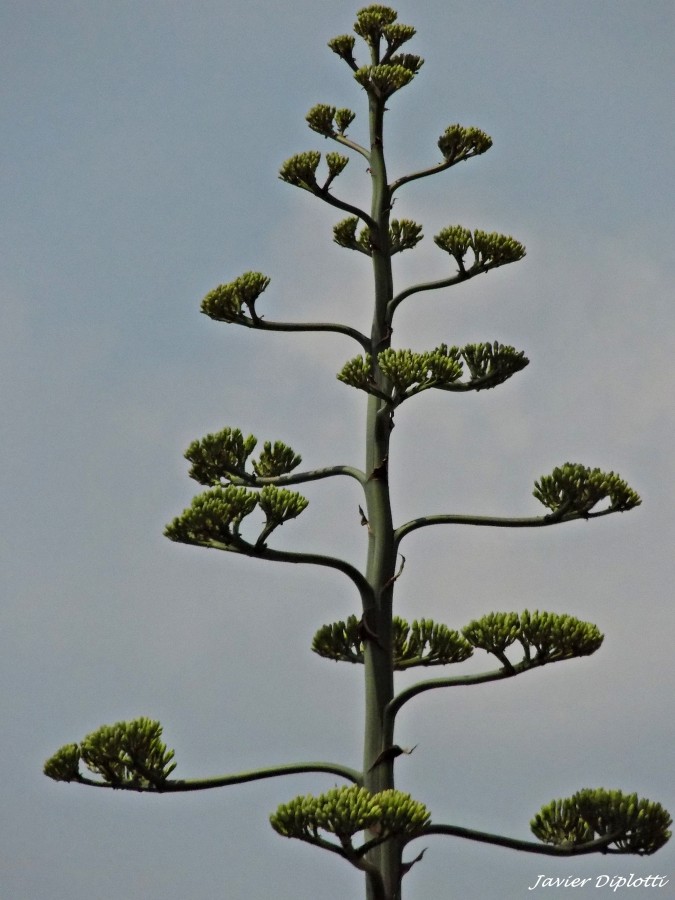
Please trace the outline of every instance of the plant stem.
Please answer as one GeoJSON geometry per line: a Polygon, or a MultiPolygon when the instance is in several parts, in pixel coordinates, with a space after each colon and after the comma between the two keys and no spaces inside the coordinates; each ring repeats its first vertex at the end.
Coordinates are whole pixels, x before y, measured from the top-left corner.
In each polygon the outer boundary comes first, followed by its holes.
{"type": "MultiPolygon", "coordinates": [[[[364,656],[365,688],[364,785],[373,793],[394,788],[393,765],[388,761],[373,767],[374,761],[384,748],[384,732],[385,710],[393,697],[392,604],[396,559],[396,551],[387,472],[391,431],[391,411],[387,402],[378,396],[369,396],[368,401],[366,440],[366,473],[365,498],[369,527],[368,555],[366,577],[373,593],[374,609],[366,610],[379,640],[365,641],[364,656]]],[[[387,396],[391,386],[377,367],[377,353],[390,346],[391,331],[388,307],[393,295],[393,286],[389,240],[389,214],[391,205],[383,149],[384,99],[369,93],[371,154],[370,167],[372,186],[371,217],[376,225],[371,235],[375,297],[370,351],[374,364],[374,377],[378,389],[387,396]]],[[[401,844],[393,839],[375,847],[366,858],[379,871],[381,879],[366,873],[367,900],[399,900],[401,875],[401,844]]]]}

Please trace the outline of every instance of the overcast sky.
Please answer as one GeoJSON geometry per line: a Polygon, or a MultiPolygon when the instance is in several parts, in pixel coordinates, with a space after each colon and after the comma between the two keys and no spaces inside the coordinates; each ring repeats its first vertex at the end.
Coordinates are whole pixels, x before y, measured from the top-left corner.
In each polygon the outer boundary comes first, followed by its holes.
{"type": "MultiPolygon", "coordinates": [[[[355,109],[354,139],[364,138],[366,96],[325,42],[351,29],[357,7],[347,1],[7,0],[3,3],[0,323],[2,404],[2,694],[3,754],[0,895],[4,900],[263,900],[337,900],[362,896],[362,876],[337,857],[275,835],[266,819],[281,801],[334,786],[331,775],[297,776],[185,796],[140,796],[52,783],[40,773],[44,758],[102,724],[144,715],[160,719],[183,779],[309,759],[361,764],[362,670],[318,659],[309,649],[316,628],[357,611],[358,597],[340,573],[257,562],[168,542],[162,528],[200,491],[181,456],[191,440],[228,425],[291,444],[309,467],[363,461],[364,396],[334,380],[356,348],[345,336],[259,334],[210,321],[198,311],[204,293],[252,268],[272,277],[260,310],[271,319],[344,321],[368,329],[371,289],[368,259],[333,245],[331,227],[342,215],[277,179],[279,165],[295,151],[332,148],[304,124],[306,110],[319,101],[355,109]]],[[[495,141],[487,155],[401,191],[395,213],[422,222],[427,240],[396,263],[397,287],[450,274],[449,261],[430,238],[448,224],[510,233],[528,246],[525,260],[450,291],[413,296],[396,315],[395,346],[421,348],[495,339],[524,350],[531,365],[497,390],[463,395],[428,392],[399,410],[392,448],[391,475],[396,523],[427,513],[537,515],[532,482],[566,460],[619,472],[643,496],[643,505],[627,514],[535,531],[438,527],[419,530],[405,541],[406,568],[397,585],[397,612],[410,619],[430,616],[457,629],[486,612],[543,608],[595,622],[607,637],[598,653],[501,683],[421,696],[399,716],[398,742],[419,747],[397,764],[398,786],[429,805],[433,819],[528,839],[530,818],[549,800],[595,786],[635,791],[675,811],[673,764],[675,610],[672,602],[675,489],[673,396],[675,245],[673,210],[675,4],[670,0],[425,0],[398,4],[400,20],[419,29],[409,48],[427,60],[415,82],[392,98],[386,137],[391,177],[438,162],[437,138],[451,122],[482,127],[495,141]]],[[[564,862],[436,836],[405,882],[405,899],[521,900],[539,875],[662,874],[675,878],[675,843],[650,858],[593,856],[564,862]]],[[[308,485],[310,508],[273,540],[273,546],[333,553],[362,565],[365,546],[356,484],[345,479],[308,485]]],[[[335,192],[367,206],[365,161],[355,155],[335,192]]],[[[491,667],[479,652],[466,671],[491,667]]]]}

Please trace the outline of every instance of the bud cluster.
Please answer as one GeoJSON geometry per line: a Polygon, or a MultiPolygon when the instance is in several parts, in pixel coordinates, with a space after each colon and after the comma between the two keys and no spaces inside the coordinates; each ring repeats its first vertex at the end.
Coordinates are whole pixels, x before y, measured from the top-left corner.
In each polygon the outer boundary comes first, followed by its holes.
{"type": "Polygon", "coordinates": [[[600,502],[606,499],[610,501],[610,509],[614,511],[624,511],[638,506],[641,502],[639,495],[628,486],[626,482],[613,472],[605,473],[597,468],[591,469],[582,465],[568,463],[554,469],[550,475],[542,476],[535,484],[534,496],[554,513],[561,514],[569,512],[583,515],[587,514],[600,502]]]}
{"type": "Polygon", "coordinates": [[[77,781],[83,778],[79,771],[80,758],[92,773],[101,777],[104,783],[114,787],[143,788],[160,787],[177,765],[172,762],[175,753],[167,748],[161,740],[162,728],[159,722],[142,717],[128,722],[119,722],[111,726],[103,726],[85,737],[80,744],[69,744],[63,747],[44,764],[44,771],[47,776],[58,781],[77,781]]]}
{"type": "Polygon", "coordinates": [[[231,322],[244,319],[242,308],[246,305],[252,318],[256,318],[255,307],[255,302],[261,293],[266,289],[270,282],[269,278],[258,272],[246,272],[232,282],[220,285],[206,295],[201,304],[201,311],[216,321],[231,322]]]}
{"type": "Polygon", "coordinates": [[[321,831],[338,838],[343,849],[351,855],[358,854],[359,849],[353,847],[352,837],[365,830],[376,830],[381,841],[393,836],[413,834],[421,830],[430,820],[429,812],[423,804],[412,799],[410,795],[393,789],[373,794],[365,788],[354,785],[349,787],[337,787],[319,796],[308,795],[295,798],[286,804],[282,804],[270,818],[270,822],[275,831],[285,837],[298,839],[312,843],[322,842],[321,831]]]}
{"type": "Polygon", "coordinates": [[[435,244],[455,258],[461,273],[468,275],[486,271],[521,259],[526,255],[525,247],[512,237],[494,232],[490,233],[479,230],[472,232],[460,225],[444,227],[434,238],[435,244]],[[464,257],[470,248],[474,257],[473,263],[466,268],[464,257]]]}
{"type": "Polygon", "coordinates": [[[311,129],[321,134],[325,137],[331,137],[344,136],[346,130],[355,118],[355,113],[346,108],[338,108],[325,104],[317,104],[309,110],[305,118],[311,129]]]}
{"type": "Polygon", "coordinates": [[[517,641],[521,644],[525,653],[525,660],[540,664],[591,655],[602,645],[603,636],[596,625],[565,614],[524,610],[521,614],[513,612],[492,613],[471,622],[462,631],[463,636],[475,647],[497,656],[502,662],[506,649],[517,641]]]}
{"type": "Polygon", "coordinates": [[[529,364],[529,360],[524,356],[524,352],[507,345],[501,345],[496,341],[491,344],[487,343],[468,344],[463,347],[461,353],[471,374],[471,380],[485,382],[481,385],[477,385],[476,390],[492,388],[502,383],[529,364]]]}
{"type": "Polygon", "coordinates": [[[241,547],[246,545],[239,533],[241,522],[259,505],[266,517],[266,524],[262,534],[267,535],[274,529],[288,520],[297,517],[308,505],[308,500],[297,493],[270,485],[265,486],[260,493],[228,483],[226,487],[217,486],[208,491],[193,498],[191,506],[165,528],[164,534],[171,540],[188,544],[219,543],[230,547],[234,545],[241,547]]]}
{"type": "Polygon", "coordinates": [[[288,183],[316,194],[326,191],[331,183],[344,169],[349,162],[349,158],[336,152],[328,152],[325,157],[328,170],[328,176],[322,185],[318,184],[316,178],[316,170],[321,159],[321,153],[317,151],[308,151],[293,156],[282,165],[279,174],[280,179],[288,183]]]}
{"type": "Polygon", "coordinates": [[[423,62],[419,57],[406,54],[405,56],[397,57],[398,62],[394,64],[366,65],[357,69],[354,75],[355,80],[366,90],[368,94],[382,99],[386,99],[412,81],[423,62]]]}
{"type": "Polygon", "coordinates": [[[357,229],[359,221],[358,217],[349,217],[335,224],[333,231],[333,236],[334,242],[340,246],[360,252],[371,257],[373,247],[371,241],[370,229],[364,225],[357,237],[357,229]]]}
{"type": "Polygon", "coordinates": [[[293,518],[297,517],[307,506],[309,501],[299,493],[268,485],[262,488],[259,495],[258,502],[266,517],[268,525],[276,527],[293,518]]]}
{"type": "MultiPolygon", "coordinates": [[[[394,408],[419,392],[432,388],[447,390],[482,390],[497,386],[528,365],[529,361],[522,351],[516,351],[514,347],[492,343],[469,344],[462,348],[442,344],[430,351],[416,352],[409,349],[398,349],[388,348],[377,355],[377,364],[383,376],[389,380],[391,387],[388,399],[394,408]],[[469,381],[459,382],[465,361],[471,376],[469,381]]],[[[371,356],[367,355],[349,360],[337,375],[338,380],[353,387],[378,396],[382,395],[376,384],[371,356]]]]}
{"type": "Polygon", "coordinates": [[[451,384],[463,374],[459,348],[455,347],[448,348],[444,343],[433,350],[418,353],[408,349],[398,349],[389,348],[378,354],[378,365],[384,376],[390,380],[393,386],[392,399],[395,405],[425,389],[451,384]]]}
{"type": "Polygon", "coordinates": [[[423,239],[422,226],[409,219],[393,219],[390,223],[389,233],[390,235],[390,253],[394,254],[414,247],[423,239]]]}
{"type": "MultiPolygon", "coordinates": [[[[416,620],[411,623],[395,615],[392,622],[393,668],[398,671],[417,666],[427,666],[444,665],[462,662],[472,656],[473,648],[458,632],[428,619],[416,620]]],[[[322,626],[315,634],[311,649],[320,656],[337,661],[364,663],[364,641],[363,624],[353,615],[344,620],[322,626]]]]}
{"type": "Polygon", "coordinates": [[[492,146],[492,139],[483,131],[474,127],[464,127],[457,123],[448,127],[438,141],[438,146],[441,151],[446,162],[452,165],[472,157],[483,154],[492,146]]]}
{"type": "Polygon", "coordinates": [[[257,460],[252,461],[254,475],[246,471],[247,460],[257,445],[257,438],[251,434],[245,439],[240,429],[227,427],[218,432],[207,435],[201,439],[192,442],[185,453],[185,458],[192,464],[189,473],[190,477],[206,486],[213,486],[239,479],[252,483],[256,477],[263,478],[274,477],[289,473],[301,463],[301,457],[280,440],[273,444],[267,440],[257,460]]]}
{"type": "Polygon", "coordinates": [[[636,793],[625,794],[619,790],[593,789],[583,789],[570,798],[555,800],[543,807],[530,823],[531,830],[542,842],[558,846],[569,846],[612,835],[617,835],[609,845],[608,852],[651,855],[663,846],[671,836],[670,827],[672,820],[667,811],[658,803],[639,797],[636,793]]]}

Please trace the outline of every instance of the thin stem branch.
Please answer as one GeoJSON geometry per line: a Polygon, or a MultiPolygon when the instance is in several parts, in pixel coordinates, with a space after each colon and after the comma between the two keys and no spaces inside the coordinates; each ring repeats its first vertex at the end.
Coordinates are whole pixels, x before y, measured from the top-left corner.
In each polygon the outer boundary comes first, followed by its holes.
{"type": "Polygon", "coordinates": [[[356,142],[348,138],[344,135],[337,134],[329,136],[337,142],[349,148],[354,150],[360,154],[370,163],[371,157],[370,152],[365,148],[356,142]]]}
{"type": "Polygon", "coordinates": [[[350,563],[343,559],[319,554],[277,550],[264,546],[259,547],[245,541],[240,536],[233,543],[229,544],[214,540],[200,541],[191,541],[193,545],[230,552],[237,553],[258,559],[297,564],[305,564],[316,565],[335,569],[346,575],[356,586],[362,598],[364,606],[370,606],[373,602],[373,590],[364,575],[350,563]]]}
{"type": "Polygon", "coordinates": [[[399,304],[413,294],[425,291],[442,289],[462,282],[469,279],[473,273],[464,271],[456,273],[456,275],[434,281],[416,284],[409,287],[398,293],[390,302],[388,308],[388,312],[390,319],[399,304]]]}
{"type": "Polygon", "coordinates": [[[233,483],[253,487],[269,485],[282,486],[305,483],[322,479],[344,475],[354,478],[363,486],[367,480],[366,474],[361,470],[355,467],[344,465],[337,465],[296,473],[289,473],[284,475],[260,477],[240,470],[231,470],[231,478],[228,474],[228,479],[233,483]]]}
{"type": "Polygon", "coordinates": [[[394,696],[387,706],[384,715],[385,740],[393,745],[395,717],[403,706],[414,697],[424,692],[438,688],[475,685],[509,678],[533,668],[537,668],[544,664],[543,661],[535,661],[524,660],[515,664],[510,664],[511,668],[504,668],[487,672],[463,676],[451,676],[444,678],[431,679],[416,683],[404,689],[394,696]]]}
{"type": "Polygon", "coordinates": [[[573,521],[581,519],[586,520],[611,514],[620,511],[610,507],[596,512],[567,512],[562,515],[552,513],[537,517],[522,517],[518,518],[445,514],[420,517],[406,523],[396,529],[395,536],[397,546],[404,537],[414,531],[431,525],[454,524],[494,527],[517,528],[544,527],[564,522],[573,521]]]}
{"type": "Polygon", "coordinates": [[[405,840],[406,844],[416,839],[433,835],[444,835],[464,838],[476,841],[505,847],[519,851],[551,856],[566,857],[591,854],[597,852],[607,852],[608,845],[623,835],[624,831],[616,831],[586,843],[567,846],[554,846],[498,835],[458,826],[443,824],[430,824],[417,834],[412,836],[405,840]]]}
{"type": "Polygon", "coordinates": [[[358,785],[362,784],[362,776],[360,772],[340,764],[327,762],[308,762],[282,765],[224,776],[203,779],[185,780],[168,780],[147,786],[131,786],[107,783],[81,776],[76,782],[90,786],[153,793],[172,793],[204,790],[288,775],[315,772],[321,772],[339,776],[358,785]]]}
{"type": "Polygon", "coordinates": [[[390,193],[393,194],[399,188],[405,184],[418,179],[439,173],[449,168],[459,160],[447,160],[436,165],[399,178],[392,182],[390,186],[390,193]]]}
{"type": "Polygon", "coordinates": [[[356,329],[339,323],[296,323],[276,321],[269,321],[259,317],[253,318],[243,316],[236,319],[229,319],[228,323],[259,330],[290,332],[329,332],[345,335],[355,340],[363,347],[367,353],[370,349],[370,341],[366,336],[356,329]]]}
{"type": "Polygon", "coordinates": [[[311,192],[328,204],[344,211],[349,212],[359,218],[373,231],[377,231],[377,223],[371,216],[361,209],[338,198],[331,194],[324,188],[318,186],[311,192]]]}

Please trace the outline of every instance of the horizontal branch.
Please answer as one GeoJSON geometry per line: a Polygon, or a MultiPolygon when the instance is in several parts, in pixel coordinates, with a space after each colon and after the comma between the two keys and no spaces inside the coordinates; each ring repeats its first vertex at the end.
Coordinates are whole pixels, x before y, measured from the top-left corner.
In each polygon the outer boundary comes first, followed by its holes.
{"type": "Polygon", "coordinates": [[[385,708],[384,719],[385,743],[393,744],[394,722],[396,716],[405,703],[420,694],[427,691],[445,687],[467,686],[505,679],[516,675],[527,670],[541,666],[542,662],[524,660],[518,663],[493,671],[463,676],[449,676],[445,678],[437,678],[415,683],[396,694],[385,708]]]}
{"type": "Polygon", "coordinates": [[[264,545],[259,546],[248,543],[240,537],[233,537],[233,543],[229,544],[214,540],[196,541],[190,541],[190,544],[207,548],[236,553],[258,559],[297,564],[306,564],[332,568],[343,573],[354,583],[358,590],[365,606],[370,606],[374,601],[373,591],[365,577],[358,569],[348,562],[340,558],[318,554],[276,550],[270,548],[264,545]]]}
{"type": "Polygon", "coordinates": [[[444,514],[420,517],[409,521],[395,530],[395,544],[396,548],[404,537],[414,531],[427,526],[449,524],[495,527],[516,528],[544,527],[564,522],[601,517],[619,511],[611,508],[593,512],[578,513],[574,512],[568,512],[561,515],[553,513],[542,516],[513,518],[502,517],[444,514]]]}
{"type": "Polygon", "coordinates": [[[359,208],[343,201],[328,192],[328,190],[318,186],[310,191],[328,204],[356,216],[364,222],[372,232],[378,232],[378,227],[376,221],[368,214],[359,208]]]}
{"type": "Polygon", "coordinates": [[[254,487],[267,485],[282,486],[304,483],[343,475],[351,477],[358,481],[360,485],[366,485],[367,477],[363,471],[355,467],[344,465],[337,465],[308,471],[275,476],[259,477],[240,470],[232,469],[231,483],[254,487]]]}
{"type": "Polygon", "coordinates": [[[239,325],[253,329],[260,330],[291,332],[330,332],[345,335],[354,339],[369,353],[371,346],[371,342],[366,336],[356,329],[339,323],[316,323],[312,322],[300,323],[269,321],[257,316],[253,317],[241,316],[227,320],[229,323],[239,325]]]}
{"type": "Polygon", "coordinates": [[[459,826],[432,823],[424,828],[417,834],[403,841],[406,844],[418,838],[434,835],[442,835],[465,838],[471,840],[505,847],[519,851],[551,856],[565,857],[585,855],[597,852],[605,853],[609,844],[622,836],[622,831],[615,832],[582,844],[561,846],[555,846],[497,835],[459,826]]]}
{"type": "Polygon", "coordinates": [[[395,296],[389,301],[387,310],[390,321],[395,310],[401,302],[416,293],[432,290],[442,289],[460,283],[469,279],[473,273],[463,271],[447,278],[417,284],[405,289],[395,296]]]}
{"type": "Polygon", "coordinates": [[[446,170],[455,164],[456,160],[446,160],[436,165],[399,178],[392,182],[389,188],[391,196],[399,188],[405,184],[418,179],[436,174],[446,170]]]}
{"type": "Polygon", "coordinates": [[[370,163],[371,159],[370,152],[363,146],[343,135],[338,134],[330,135],[330,137],[335,141],[349,148],[354,150],[360,154],[370,163]]]}
{"type": "Polygon", "coordinates": [[[308,762],[276,766],[229,775],[203,779],[187,780],[168,780],[145,786],[116,784],[99,781],[82,776],[75,781],[90,786],[153,793],[170,793],[206,790],[287,775],[317,772],[332,774],[341,777],[358,785],[362,785],[362,774],[353,769],[336,763],[320,762],[308,762]]]}

